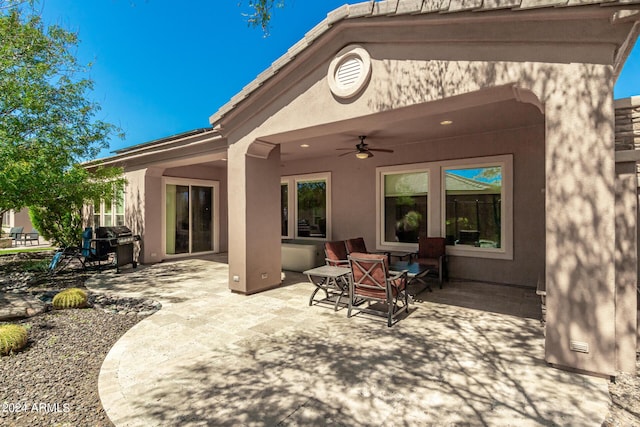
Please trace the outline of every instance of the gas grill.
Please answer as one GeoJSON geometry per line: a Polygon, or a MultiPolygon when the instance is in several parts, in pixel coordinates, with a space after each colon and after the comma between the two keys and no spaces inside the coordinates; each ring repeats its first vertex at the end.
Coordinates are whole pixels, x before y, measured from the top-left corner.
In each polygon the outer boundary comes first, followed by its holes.
{"type": "Polygon", "coordinates": [[[137,260],[134,256],[134,250],[133,243],[141,240],[140,235],[134,235],[128,227],[124,226],[111,226],[107,227],[100,227],[96,228],[95,237],[96,252],[101,255],[114,253],[114,264],[118,271],[121,266],[131,264],[133,268],[137,268],[137,260]]]}

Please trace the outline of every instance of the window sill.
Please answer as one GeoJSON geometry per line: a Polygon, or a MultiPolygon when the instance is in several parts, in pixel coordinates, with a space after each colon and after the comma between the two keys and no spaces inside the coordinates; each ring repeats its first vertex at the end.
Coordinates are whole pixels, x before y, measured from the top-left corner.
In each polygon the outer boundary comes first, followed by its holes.
{"type": "Polygon", "coordinates": [[[447,255],[465,257],[492,259],[513,260],[513,255],[510,250],[502,249],[480,248],[471,246],[463,245],[452,246],[448,245],[446,248],[447,255]]]}

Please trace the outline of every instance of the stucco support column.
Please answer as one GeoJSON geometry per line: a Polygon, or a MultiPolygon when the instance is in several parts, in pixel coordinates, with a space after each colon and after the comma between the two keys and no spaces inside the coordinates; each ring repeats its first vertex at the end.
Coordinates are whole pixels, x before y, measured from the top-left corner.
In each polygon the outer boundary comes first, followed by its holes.
{"type": "Polygon", "coordinates": [[[162,248],[161,217],[161,213],[164,208],[161,204],[162,198],[161,178],[164,168],[143,168],[129,171],[125,175],[127,182],[125,197],[125,225],[131,228],[133,234],[139,234],[143,237],[140,245],[139,262],[146,264],[162,261],[162,248]],[[152,209],[146,209],[148,205],[152,209]],[[152,231],[147,234],[146,230],[152,231]]]}
{"type": "Polygon", "coordinates": [[[636,369],[637,329],[637,271],[638,267],[637,250],[637,235],[638,231],[637,222],[638,215],[637,206],[637,192],[638,182],[635,162],[616,163],[616,294],[615,298],[616,310],[616,369],[625,372],[635,373],[636,369]]]}
{"type": "Polygon", "coordinates": [[[280,205],[280,146],[256,141],[246,144],[241,141],[230,146],[228,152],[229,251],[229,286],[231,290],[246,294],[255,293],[281,285],[281,237],[279,209],[280,205]]]}
{"type": "Polygon", "coordinates": [[[546,140],[545,162],[546,174],[546,285],[547,297],[546,360],[552,364],[611,376],[615,371],[615,214],[614,111],[610,68],[602,66],[579,69],[584,75],[567,75],[566,82],[549,94],[545,100],[546,140]]]}

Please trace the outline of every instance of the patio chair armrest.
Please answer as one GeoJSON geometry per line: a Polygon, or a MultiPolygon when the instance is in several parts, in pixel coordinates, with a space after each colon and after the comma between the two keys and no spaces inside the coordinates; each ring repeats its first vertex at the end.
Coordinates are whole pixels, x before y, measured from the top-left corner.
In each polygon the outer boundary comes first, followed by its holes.
{"type": "Polygon", "coordinates": [[[408,273],[408,270],[402,270],[400,271],[389,271],[389,274],[388,279],[394,281],[403,277],[404,275],[405,279],[408,273]]]}
{"type": "Polygon", "coordinates": [[[325,261],[326,265],[339,266],[349,266],[350,263],[349,260],[334,260],[327,258],[325,258],[325,261]]]}

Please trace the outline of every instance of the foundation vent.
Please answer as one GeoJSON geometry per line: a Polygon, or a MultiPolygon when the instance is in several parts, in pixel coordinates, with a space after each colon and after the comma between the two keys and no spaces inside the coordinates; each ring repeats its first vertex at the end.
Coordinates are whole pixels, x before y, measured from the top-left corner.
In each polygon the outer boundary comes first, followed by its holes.
{"type": "Polygon", "coordinates": [[[584,342],[577,341],[571,340],[570,343],[570,350],[572,351],[584,353],[589,353],[589,347],[588,343],[584,342]]]}

